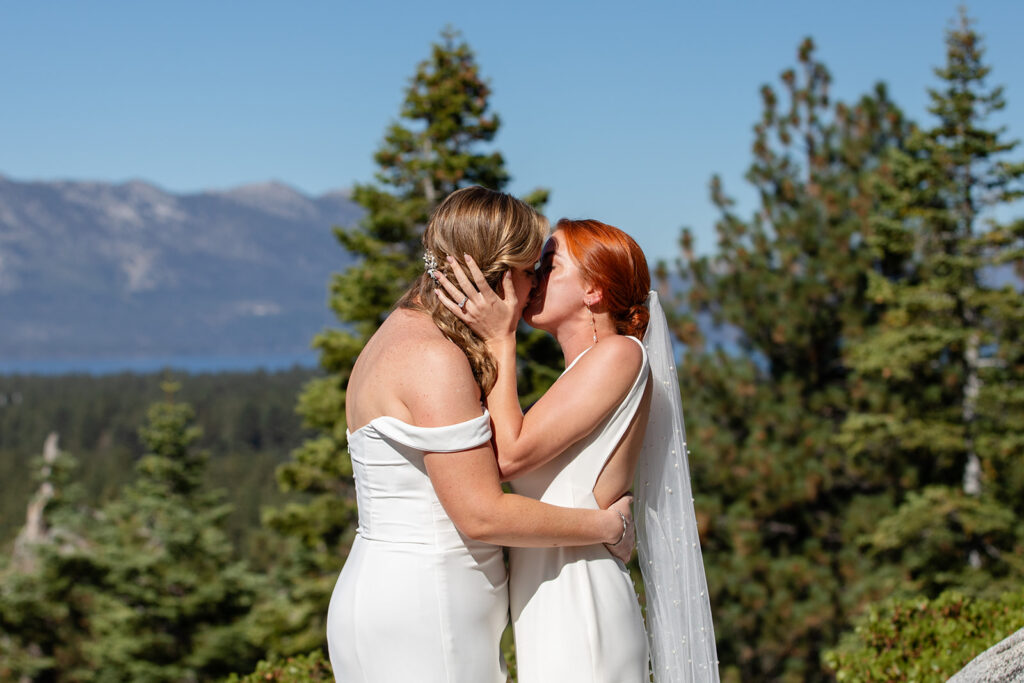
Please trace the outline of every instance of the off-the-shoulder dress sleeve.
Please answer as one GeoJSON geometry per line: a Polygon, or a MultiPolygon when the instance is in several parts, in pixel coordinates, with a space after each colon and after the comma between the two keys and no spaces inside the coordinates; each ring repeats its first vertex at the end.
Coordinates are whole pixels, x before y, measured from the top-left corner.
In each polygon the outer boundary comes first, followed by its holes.
{"type": "Polygon", "coordinates": [[[383,416],[372,420],[369,424],[357,431],[370,430],[376,431],[380,436],[406,446],[426,452],[455,452],[473,448],[489,441],[492,435],[489,412],[485,409],[481,416],[456,424],[433,427],[423,427],[409,424],[393,417],[383,416]]]}

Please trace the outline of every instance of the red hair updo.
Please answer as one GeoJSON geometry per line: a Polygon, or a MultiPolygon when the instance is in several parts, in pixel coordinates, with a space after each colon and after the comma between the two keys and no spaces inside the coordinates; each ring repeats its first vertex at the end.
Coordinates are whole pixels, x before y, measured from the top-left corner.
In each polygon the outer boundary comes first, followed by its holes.
{"type": "Polygon", "coordinates": [[[651,282],[648,265],[644,254],[635,240],[618,228],[593,220],[578,220],[560,219],[555,228],[562,235],[569,253],[577,265],[585,281],[601,290],[604,304],[614,323],[618,333],[642,338],[648,325],[649,311],[645,305],[651,282]]]}

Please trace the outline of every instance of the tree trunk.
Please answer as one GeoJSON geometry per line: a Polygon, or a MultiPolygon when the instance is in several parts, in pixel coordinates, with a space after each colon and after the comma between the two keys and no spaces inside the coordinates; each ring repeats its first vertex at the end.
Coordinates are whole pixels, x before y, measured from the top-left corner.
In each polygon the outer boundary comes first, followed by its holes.
{"type": "Polygon", "coordinates": [[[47,536],[48,528],[44,516],[45,508],[54,495],[54,488],[49,479],[53,465],[59,454],[57,432],[51,432],[44,441],[43,456],[44,463],[41,474],[42,483],[27,507],[25,525],[16,538],[12,558],[16,567],[22,571],[31,572],[35,565],[35,558],[32,546],[42,542],[47,536]]]}
{"type": "MultiPolygon", "coordinates": [[[[433,207],[436,202],[436,191],[432,181],[431,175],[429,173],[423,177],[423,185],[424,195],[429,205],[433,207]]],[[[425,137],[422,146],[424,160],[429,161],[432,155],[432,148],[430,139],[425,137]]]]}
{"type": "MultiPolygon", "coordinates": [[[[980,334],[974,330],[969,336],[964,358],[967,374],[963,397],[962,413],[965,430],[965,447],[967,456],[963,478],[963,492],[970,496],[981,496],[981,469],[980,460],[975,449],[973,427],[978,395],[981,387],[981,381],[979,375],[979,354],[980,334]]],[[[976,569],[982,565],[978,551],[972,549],[969,554],[969,564],[976,569]]]]}

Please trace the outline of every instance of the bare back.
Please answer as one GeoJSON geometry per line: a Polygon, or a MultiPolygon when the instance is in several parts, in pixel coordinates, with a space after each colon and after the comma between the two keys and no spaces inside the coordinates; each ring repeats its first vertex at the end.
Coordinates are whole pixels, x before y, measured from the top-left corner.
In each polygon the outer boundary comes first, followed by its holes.
{"type": "Polygon", "coordinates": [[[632,488],[633,482],[649,418],[652,394],[651,380],[648,379],[640,404],[627,430],[606,463],[593,489],[595,498],[601,508],[606,508],[632,488]]]}

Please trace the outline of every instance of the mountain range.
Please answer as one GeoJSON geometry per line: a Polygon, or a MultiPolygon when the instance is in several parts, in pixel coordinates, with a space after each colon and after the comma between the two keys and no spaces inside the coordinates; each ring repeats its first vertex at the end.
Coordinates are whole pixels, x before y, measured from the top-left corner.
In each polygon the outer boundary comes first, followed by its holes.
{"type": "MultiPolygon", "coordinates": [[[[17,181],[0,175],[0,367],[43,361],[122,361],[146,358],[296,356],[306,355],[314,333],[338,323],[327,307],[329,277],[354,261],[334,239],[331,226],[352,226],[363,212],[342,190],[313,197],[276,181],[223,190],[183,194],[169,192],[147,182],[17,181]]],[[[717,329],[705,313],[697,317],[711,344],[735,350],[739,331],[727,325],[717,329]]],[[[1009,265],[984,272],[987,286],[1010,285],[1024,292],[1024,283],[1009,265]]],[[[684,289],[686,285],[673,276],[673,290],[684,289]]]]}
{"type": "Polygon", "coordinates": [[[334,239],[331,226],[355,224],[363,212],[342,190],[312,197],[275,181],[225,190],[182,194],[169,192],[147,182],[18,181],[0,175],[0,360],[131,358],[151,356],[289,354],[306,350],[314,333],[335,321],[327,307],[329,277],[353,261],[334,239]]]}

